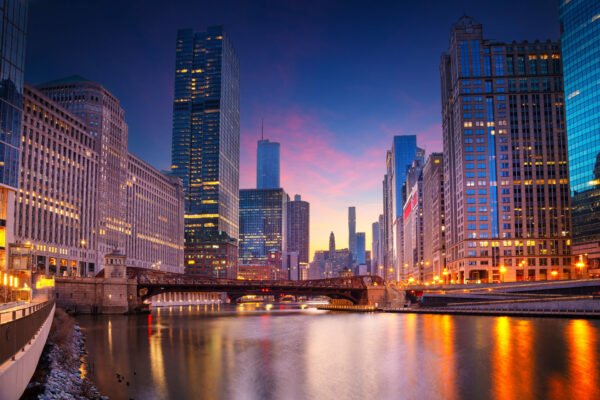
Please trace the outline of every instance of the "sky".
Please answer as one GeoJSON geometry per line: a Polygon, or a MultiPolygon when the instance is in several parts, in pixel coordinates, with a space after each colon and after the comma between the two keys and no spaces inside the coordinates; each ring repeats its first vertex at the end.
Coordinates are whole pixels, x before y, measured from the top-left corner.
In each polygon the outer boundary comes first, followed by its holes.
{"type": "Polygon", "coordinates": [[[366,232],[367,249],[371,248],[371,225],[382,212],[382,182],[385,171],[385,156],[395,134],[418,134],[418,145],[428,153],[442,150],[439,62],[441,54],[447,49],[451,25],[465,13],[483,24],[484,38],[505,41],[559,40],[558,2],[550,0],[458,1],[327,1],[323,0],[275,1],[254,0],[170,1],[122,1],[30,0],[25,81],[34,85],[77,73],[102,84],[120,100],[129,126],[129,150],[162,171],[170,168],[176,29],[191,28],[200,31],[212,25],[225,25],[240,59],[241,77],[241,119],[240,188],[256,188],[256,143],[261,133],[261,121],[264,117],[265,138],[281,143],[281,185],[291,197],[296,193],[311,204],[310,235],[311,251],[328,248],[329,232],[335,232],[337,248],[348,247],[347,207],[357,208],[357,230],[366,232]]]}

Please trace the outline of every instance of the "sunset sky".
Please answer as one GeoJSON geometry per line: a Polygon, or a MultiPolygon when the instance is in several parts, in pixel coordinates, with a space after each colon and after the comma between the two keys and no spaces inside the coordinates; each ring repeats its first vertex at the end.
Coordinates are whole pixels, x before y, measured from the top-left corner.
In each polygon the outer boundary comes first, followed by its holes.
{"type": "Polygon", "coordinates": [[[484,37],[506,41],[559,39],[558,10],[553,1],[541,0],[490,2],[493,7],[482,1],[247,1],[101,1],[31,0],[25,81],[37,84],[76,73],[102,84],[120,99],[129,127],[129,149],[159,169],[170,169],[171,129],[176,33],[178,28],[202,30],[211,25],[225,25],[240,58],[241,74],[241,139],[240,188],[256,187],[256,141],[260,138],[261,118],[265,119],[265,137],[281,143],[281,184],[289,195],[299,194],[311,204],[311,251],[327,248],[329,231],[335,231],[337,248],[348,246],[347,206],[357,207],[357,230],[367,233],[367,249],[371,248],[371,225],[382,211],[382,181],[385,170],[385,154],[395,134],[418,134],[418,145],[429,152],[442,150],[439,77],[438,65],[441,53],[447,48],[451,26],[464,12],[484,24],[484,37]]]}

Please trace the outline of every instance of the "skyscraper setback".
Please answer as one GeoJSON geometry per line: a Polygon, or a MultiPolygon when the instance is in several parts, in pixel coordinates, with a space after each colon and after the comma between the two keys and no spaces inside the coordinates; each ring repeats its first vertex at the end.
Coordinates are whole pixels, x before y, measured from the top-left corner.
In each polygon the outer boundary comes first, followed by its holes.
{"type": "Polygon", "coordinates": [[[559,44],[554,42],[522,42],[504,43],[483,38],[482,25],[465,15],[452,27],[448,51],[442,55],[440,68],[441,80],[444,155],[445,227],[448,272],[452,282],[547,279],[571,277],[569,193],[564,101],[559,44]]]}
{"type": "Polygon", "coordinates": [[[561,1],[559,5],[566,102],[566,117],[569,148],[569,160],[573,232],[573,254],[578,255],[587,255],[590,268],[600,268],[600,114],[597,109],[600,105],[600,90],[598,86],[600,79],[600,63],[598,54],[600,47],[600,33],[599,28],[600,1],[561,1]]]}
{"type": "MultiPolygon", "coordinates": [[[[240,145],[239,112],[240,93],[239,78],[240,71],[238,58],[229,37],[222,26],[210,27],[204,32],[195,32],[191,29],[178,30],[176,45],[175,88],[173,110],[172,173],[182,179],[185,195],[186,226],[185,231],[186,251],[202,251],[203,246],[197,245],[205,242],[214,245],[215,240],[222,240],[225,247],[238,239],[239,197],[239,153],[240,145]]],[[[227,257],[220,261],[229,262],[227,257]]]]}
{"type": "Polygon", "coordinates": [[[258,141],[257,150],[257,189],[273,189],[280,188],[280,144],[276,142],[271,142],[267,139],[262,139],[258,141]]]}

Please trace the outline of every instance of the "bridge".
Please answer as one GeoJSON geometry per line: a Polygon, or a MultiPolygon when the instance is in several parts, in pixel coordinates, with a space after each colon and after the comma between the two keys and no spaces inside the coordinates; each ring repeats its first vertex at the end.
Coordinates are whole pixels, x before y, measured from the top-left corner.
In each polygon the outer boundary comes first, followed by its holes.
{"type": "Polygon", "coordinates": [[[137,290],[138,296],[142,301],[159,294],[170,292],[225,292],[233,302],[246,295],[281,295],[285,294],[303,296],[325,296],[335,299],[345,299],[354,304],[369,304],[382,303],[385,287],[383,279],[378,276],[356,276],[314,280],[283,281],[279,280],[243,280],[221,279],[160,272],[134,267],[127,267],[127,276],[129,280],[134,279],[137,283],[137,290]]]}

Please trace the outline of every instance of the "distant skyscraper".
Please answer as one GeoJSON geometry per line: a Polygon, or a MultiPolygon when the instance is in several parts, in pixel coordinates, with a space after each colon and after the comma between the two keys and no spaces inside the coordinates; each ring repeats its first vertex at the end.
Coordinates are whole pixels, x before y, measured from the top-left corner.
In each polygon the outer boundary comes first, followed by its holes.
{"type": "Polygon", "coordinates": [[[357,256],[356,261],[356,265],[361,265],[366,264],[366,253],[365,233],[363,232],[359,232],[357,233],[356,234],[356,252],[357,256]]]}
{"type": "Polygon", "coordinates": [[[333,255],[336,249],[335,238],[334,233],[332,232],[330,233],[329,242],[329,251],[330,255],[333,255]]]}
{"type": "Polygon", "coordinates": [[[436,275],[441,279],[447,278],[444,274],[445,263],[444,218],[444,189],[443,184],[444,180],[443,159],[443,153],[432,153],[428,158],[423,168],[423,253],[424,265],[423,272],[425,282],[431,282],[436,275]]]}
{"type": "Polygon", "coordinates": [[[380,246],[380,228],[379,221],[375,221],[377,222],[372,223],[372,240],[371,249],[372,247],[371,268],[370,272],[373,276],[378,274],[378,266],[380,262],[378,258],[379,254],[378,250],[380,246]]]}
{"type": "Polygon", "coordinates": [[[193,243],[210,242],[223,234],[236,241],[238,237],[239,175],[239,151],[240,145],[239,112],[240,90],[239,78],[240,70],[238,58],[228,35],[222,26],[210,27],[204,32],[195,32],[191,29],[178,30],[176,46],[175,87],[173,110],[172,173],[182,179],[186,200],[186,246],[193,243]]]}
{"type": "Polygon", "coordinates": [[[3,28],[3,34],[0,40],[0,58],[2,73],[0,84],[0,151],[1,157],[0,176],[0,270],[6,269],[7,261],[6,249],[13,240],[15,194],[18,189],[22,125],[22,110],[27,21],[27,1],[23,0],[18,1],[4,1],[0,3],[0,18],[3,28]]]}
{"type": "Polygon", "coordinates": [[[308,202],[301,200],[301,195],[295,195],[294,200],[287,203],[287,251],[290,252],[297,251],[299,254],[299,263],[309,263],[309,215],[310,211],[308,202]]]}
{"type": "Polygon", "coordinates": [[[262,139],[258,141],[257,152],[257,189],[271,189],[280,188],[280,144],[276,142],[271,142],[267,139],[262,139]]]}
{"type": "Polygon", "coordinates": [[[240,194],[240,217],[239,264],[267,263],[268,251],[275,249],[283,255],[286,250],[286,219],[288,196],[282,189],[241,189],[240,194]]]}
{"type": "Polygon", "coordinates": [[[600,106],[600,25],[600,0],[590,0],[566,1],[561,0],[559,8],[561,21],[561,34],[566,102],[566,115],[569,155],[573,235],[573,255],[588,255],[590,268],[600,268],[600,114],[597,110],[600,106]]]}
{"type": "Polygon", "coordinates": [[[502,43],[483,39],[482,25],[465,15],[452,27],[448,51],[442,55],[440,63],[444,153],[445,227],[447,266],[452,281],[500,281],[540,280],[571,276],[569,190],[564,100],[559,44],[548,41],[502,43]],[[503,265],[507,270],[505,274],[500,273],[503,265]]]}
{"type": "Polygon", "coordinates": [[[348,207],[348,215],[349,237],[349,249],[352,253],[353,261],[356,261],[357,254],[356,247],[356,211],[355,207],[348,207]]]}

